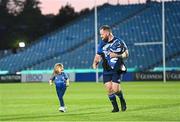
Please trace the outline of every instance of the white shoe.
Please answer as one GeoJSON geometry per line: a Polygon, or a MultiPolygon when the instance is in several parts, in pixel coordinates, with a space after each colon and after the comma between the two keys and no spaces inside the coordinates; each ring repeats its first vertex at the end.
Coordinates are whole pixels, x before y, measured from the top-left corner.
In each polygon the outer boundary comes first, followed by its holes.
{"type": "Polygon", "coordinates": [[[62,112],[66,112],[66,109],[68,108],[64,107],[59,107],[59,111],[62,112]]]}

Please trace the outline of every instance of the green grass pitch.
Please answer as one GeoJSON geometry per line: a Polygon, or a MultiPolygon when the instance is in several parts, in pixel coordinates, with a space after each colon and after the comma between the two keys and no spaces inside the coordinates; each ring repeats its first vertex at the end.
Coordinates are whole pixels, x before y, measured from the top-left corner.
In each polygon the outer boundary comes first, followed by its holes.
{"type": "Polygon", "coordinates": [[[54,86],[49,86],[48,83],[24,83],[4,84],[0,84],[0,121],[180,121],[180,82],[169,82],[165,83],[161,82],[122,82],[123,91],[127,104],[128,109],[124,112],[112,113],[110,112],[112,107],[109,101],[104,87],[102,83],[72,83],[70,87],[68,88],[64,98],[68,109],[67,113],[60,113],[58,110],[59,105],[54,86]]]}

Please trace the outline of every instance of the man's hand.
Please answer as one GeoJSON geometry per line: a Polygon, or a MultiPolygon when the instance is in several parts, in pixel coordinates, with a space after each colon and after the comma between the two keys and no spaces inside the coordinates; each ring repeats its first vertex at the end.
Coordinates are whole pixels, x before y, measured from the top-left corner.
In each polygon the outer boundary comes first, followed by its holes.
{"type": "Polygon", "coordinates": [[[98,63],[93,63],[93,66],[92,64],[93,69],[96,69],[98,65],[96,64],[98,63]]]}
{"type": "Polygon", "coordinates": [[[110,58],[117,58],[118,56],[119,55],[113,52],[110,52],[109,54],[110,58]]]}

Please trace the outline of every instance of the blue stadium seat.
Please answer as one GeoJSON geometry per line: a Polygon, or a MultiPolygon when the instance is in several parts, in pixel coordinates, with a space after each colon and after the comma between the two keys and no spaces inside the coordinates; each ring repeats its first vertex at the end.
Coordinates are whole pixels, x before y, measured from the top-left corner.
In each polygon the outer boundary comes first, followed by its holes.
{"type": "MultiPolygon", "coordinates": [[[[67,69],[82,68],[91,68],[91,64],[95,53],[94,42],[94,15],[93,11],[88,14],[72,22],[68,25],[57,30],[56,31],[44,36],[28,47],[23,51],[16,54],[11,54],[7,56],[0,59],[0,70],[7,70],[12,73],[19,71],[28,69],[35,70],[52,69],[55,63],[60,62],[64,64],[67,69]]],[[[113,5],[105,4],[98,8],[98,27],[104,24],[112,25],[113,29],[114,35],[120,36],[127,44],[129,48],[130,56],[126,63],[128,67],[141,69],[145,69],[155,65],[159,66],[162,65],[162,45],[140,46],[135,46],[134,43],[145,42],[158,42],[162,41],[162,26],[161,3],[153,2],[150,4],[120,5],[113,5]]],[[[179,1],[165,2],[166,28],[166,58],[171,57],[168,61],[168,66],[179,66],[179,56],[173,57],[173,55],[177,55],[180,51],[180,41],[180,10],[179,12],[180,5],[179,1]]]]}

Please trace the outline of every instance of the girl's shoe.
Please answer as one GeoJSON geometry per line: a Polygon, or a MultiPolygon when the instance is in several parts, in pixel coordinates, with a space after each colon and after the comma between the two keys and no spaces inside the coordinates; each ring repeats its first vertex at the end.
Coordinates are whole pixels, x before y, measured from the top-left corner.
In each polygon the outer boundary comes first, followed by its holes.
{"type": "Polygon", "coordinates": [[[68,108],[64,107],[60,107],[59,110],[61,112],[66,112],[66,109],[68,108]]]}

